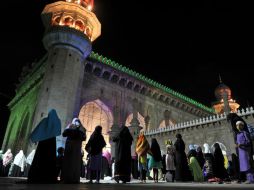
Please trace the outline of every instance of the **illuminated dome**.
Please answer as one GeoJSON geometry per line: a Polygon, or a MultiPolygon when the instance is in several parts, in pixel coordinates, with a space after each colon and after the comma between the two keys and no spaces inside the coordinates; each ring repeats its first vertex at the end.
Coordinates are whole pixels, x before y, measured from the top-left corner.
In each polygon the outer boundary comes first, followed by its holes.
{"type": "Polygon", "coordinates": [[[223,83],[221,83],[216,87],[215,92],[215,96],[217,99],[218,100],[224,99],[223,98],[223,93],[226,92],[227,92],[228,98],[229,101],[231,98],[231,90],[228,86],[223,83]]]}

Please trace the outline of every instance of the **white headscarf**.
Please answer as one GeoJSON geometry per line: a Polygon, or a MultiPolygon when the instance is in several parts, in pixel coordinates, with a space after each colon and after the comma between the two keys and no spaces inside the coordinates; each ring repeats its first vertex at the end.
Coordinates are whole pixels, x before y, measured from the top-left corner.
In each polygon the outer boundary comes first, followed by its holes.
{"type": "Polygon", "coordinates": [[[79,125],[81,124],[79,119],[77,118],[73,118],[72,123],[73,124],[77,126],[81,126],[79,125]]]}
{"type": "Polygon", "coordinates": [[[31,165],[35,154],[35,150],[34,148],[28,156],[27,155],[26,163],[30,165],[31,165]]]}
{"type": "Polygon", "coordinates": [[[7,166],[12,160],[13,158],[13,154],[11,153],[11,149],[8,149],[4,155],[3,156],[3,166],[7,166]]]}
{"type": "Polygon", "coordinates": [[[189,150],[195,150],[195,148],[193,144],[190,144],[189,146],[189,150]]]}
{"type": "Polygon", "coordinates": [[[203,146],[205,150],[204,151],[205,155],[207,153],[211,153],[209,145],[206,143],[205,142],[203,146]]]}
{"type": "Polygon", "coordinates": [[[21,172],[25,171],[24,170],[25,165],[26,161],[26,158],[23,152],[23,150],[20,150],[18,154],[15,156],[14,161],[13,163],[21,168],[21,172]]]}

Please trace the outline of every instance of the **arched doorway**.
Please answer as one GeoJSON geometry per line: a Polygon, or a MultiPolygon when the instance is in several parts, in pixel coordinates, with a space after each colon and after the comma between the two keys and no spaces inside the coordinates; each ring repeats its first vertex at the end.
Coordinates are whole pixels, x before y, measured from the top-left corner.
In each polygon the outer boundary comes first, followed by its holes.
{"type": "Polygon", "coordinates": [[[102,127],[102,133],[104,138],[107,144],[105,149],[104,147],[104,151],[109,150],[107,151],[111,152],[111,148],[109,138],[109,132],[111,127],[113,123],[113,118],[111,110],[100,100],[98,99],[93,101],[92,101],[85,104],[81,109],[79,114],[79,118],[83,126],[85,127],[86,131],[86,141],[82,144],[82,148],[84,152],[84,159],[86,159],[87,153],[85,150],[85,146],[94,130],[97,125],[103,126],[102,127]]]}
{"type": "MultiPolygon", "coordinates": [[[[17,151],[17,153],[21,150],[23,150],[24,154],[25,152],[26,154],[28,141],[27,134],[29,127],[29,113],[27,113],[24,118],[17,134],[16,142],[14,148],[16,154],[17,151]]],[[[13,152],[14,154],[14,151],[13,152]]]]}
{"type": "Polygon", "coordinates": [[[10,136],[11,136],[14,125],[15,125],[16,117],[15,117],[10,125],[9,130],[8,128],[8,133],[5,133],[8,135],[4,138],[6,138],[4,148],[4,150],[8,150],[7,149],[12,147],[13,143],[14,142],[10,142],[10,136]]]}
{"type": "MultiPolygon", "coordinates": [[[[144,132],[145,130],[145,120],[143,116],[138,112],[138,118],[137,118],[140,124],[138,125],[142,127],[141,131],[139,132],[144,132]]],[[[133,118],[133,113],[131,113],[127,118],[125,124],[126,127],[131,126],[131,122],[133,118]]]]}
{"type": "Polygon", "coordinates": [[[159,126],[159,128],[164,128],[175,125],[175,123],[173,121],[169,120],[168,122],[168,126],[166,126],[166,121],[164,120],[162,120],[159,126]]]}

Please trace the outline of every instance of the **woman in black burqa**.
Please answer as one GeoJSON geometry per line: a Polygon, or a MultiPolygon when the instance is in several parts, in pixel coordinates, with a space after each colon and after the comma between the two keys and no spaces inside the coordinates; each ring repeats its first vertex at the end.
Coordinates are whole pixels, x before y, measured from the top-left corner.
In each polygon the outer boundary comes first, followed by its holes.
{"type": "Polygon", "coordinates": [[[96,183],[99,183],[100,179],[100,174],[102,167],[102,150],[106,145],[106,143],[102,135],[102,127],[97,125],[89,140],[87,144],[86,145],[85,149],[88,153],[89,158],[88,169],[90,173],[89,176],[90,180],[89,183],[93,183],[92,179],[93,177],[92,173],[96,172],[96,183]]]}
{"type": "Polygon", "coordinates": [[[122,126],[120,131],[118,135],[117,136],[113,138],[113,142],[117,143],[116,144],[115,155],[115,173],[114,178],[118,183],[120,179],[123,183],[130,182],[131,170],[131,159],[132,161],[131,154],[131,147],[133,139],[133,138],[130,133],[128,128],[126,126],[122,126]]]}
{"type": "Polygon", "coordinates": [[[81,161],[80,163],[82,140],[83,142],[86,138],[86,131],[85,129],[78,118],[74,118],[71,124],[67,126],[63,133],[63,137],[67,137],[67,140],[66,140],[64,153],[63,166],[62,172],[61,179],[64,183],[79,183],[80,181],[81,161]]]}
{"type": "Polygon", "coordinates": [[[187,157],[185,151],[185,144],[182,138],[181,134],[177,134],[176,137],[177,139],[175,143],[174,144],[176,156],[176,173],[175,180],[178,181],[192,181],[192,176],[188,166],[187,157]]]}

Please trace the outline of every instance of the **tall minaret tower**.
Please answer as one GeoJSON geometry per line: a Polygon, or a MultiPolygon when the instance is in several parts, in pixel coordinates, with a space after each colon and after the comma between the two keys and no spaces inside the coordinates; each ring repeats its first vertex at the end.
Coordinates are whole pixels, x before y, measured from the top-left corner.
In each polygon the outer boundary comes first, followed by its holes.
{"type": "MultiPolygon", "coordinates": [[[[91,42],[101,35],[101,25],[96,16],[92,11],[93,5],[93,0],[67,0],[65,1],[59,1],[46,5],[41,15],[45,29],[45,33],[43,39],[43,43],[48,52],[48,57],[46,63],[45,71],[39,95],[35,114],[33,124],[33,128],[40,122],[43,117],[47,117],[48,111],[51,109],[55,109],[61,121],[62,126],[62,130],[66,127],[67,123],[71,121],[75,110],[79,104],[84,74],[84,66],[83,61],[90,55],[92,48],[91,42]]],[[[61,138],[57,140],[60,144],[61,138]]]]}

